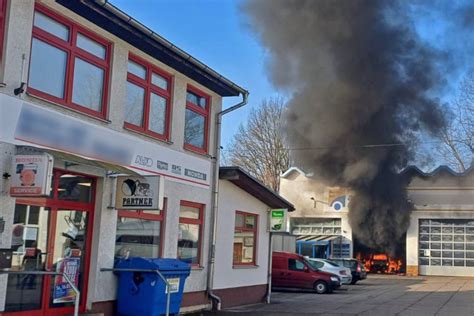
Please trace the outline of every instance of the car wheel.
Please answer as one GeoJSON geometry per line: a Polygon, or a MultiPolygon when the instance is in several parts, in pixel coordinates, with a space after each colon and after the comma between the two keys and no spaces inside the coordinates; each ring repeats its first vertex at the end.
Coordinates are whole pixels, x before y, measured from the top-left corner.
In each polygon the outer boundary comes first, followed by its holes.
{"type": "Polygon", "coordinates": [[[324,294],[329,292],[329,288],[327,283],[324,281],[317,281],[314,285],[314,289],[317,294],[324,294]]]}
{"type": "Polygon", "coordinates": [[[358,280],[353,279],[350,284],[353,285],[355,285],[356,284],[358,280]]]}

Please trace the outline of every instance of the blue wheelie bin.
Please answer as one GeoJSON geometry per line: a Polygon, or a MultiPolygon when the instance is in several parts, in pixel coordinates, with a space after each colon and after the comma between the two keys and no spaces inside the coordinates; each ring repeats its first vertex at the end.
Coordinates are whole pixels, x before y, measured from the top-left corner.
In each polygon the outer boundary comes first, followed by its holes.
{"type": "MultiPolygon", "coordinates": [[[[117,271],[119,277],[117,301],[117,314],[120,316],[157,316],[166,314],[166,306],[167,300],[166,285],[157,273],[153,272],[147,272],[117,271]]],[[[170,306],[169,311],[170,315],[178,314],[180,309],[185,281],[190,273],[190,266],[186,263],[176,259],[155,259],[136,257],[119,260],[115,265],[115,269],[148,270],[159,270],[170,284],[170,306]]]]}

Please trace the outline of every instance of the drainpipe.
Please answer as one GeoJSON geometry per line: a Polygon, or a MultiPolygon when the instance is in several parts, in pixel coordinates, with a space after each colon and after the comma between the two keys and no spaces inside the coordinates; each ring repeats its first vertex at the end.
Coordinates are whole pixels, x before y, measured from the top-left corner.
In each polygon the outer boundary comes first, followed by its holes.
{"type": "Polygon", "coordinates": [[[207,276],[207,292],[212,301],[212,310],[221,310],[221,298],[216,295],[213,291],[214,278],[216,234],[217,228],[218,204],[219,180],[219,164],[218,164],[220,156],[221,128],[223,115],[227,114],[247,104],[249,92],[242,89],[241,91],[242,98],[241,102],[222,111],[217,113],[214,137],[214,152],[215,156],[212,160],[212,181],[211,218],[211,222],[209,244],[209,249],[208,260],[209,268],[207,276]]]}

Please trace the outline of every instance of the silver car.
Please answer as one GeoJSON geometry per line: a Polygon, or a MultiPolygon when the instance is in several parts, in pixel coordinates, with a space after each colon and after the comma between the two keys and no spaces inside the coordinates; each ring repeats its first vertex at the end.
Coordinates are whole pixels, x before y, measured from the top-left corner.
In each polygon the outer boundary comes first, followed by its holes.
{"type": "Polygon", "coordinates": [[[350,284],[352,280],[351,270],[348,268],[340,266],[338,264],[326,259],[306,258],[312,266],[314,268],[324,272],[328,272],[339,276],[341,280],[341,284],[350,284]]]}

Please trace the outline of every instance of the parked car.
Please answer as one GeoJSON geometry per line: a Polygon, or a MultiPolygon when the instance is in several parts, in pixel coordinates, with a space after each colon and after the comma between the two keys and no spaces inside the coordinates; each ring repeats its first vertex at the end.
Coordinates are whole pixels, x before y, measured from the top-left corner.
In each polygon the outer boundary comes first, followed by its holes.
{"type": "Polygon", "coordinates": [[[276,287],[301,288],[312,289],[318,294],[331,293],[336,288],[340,287],[341,281],[337,275],[330,273],[317,270],[302,256],[294,253],[280,252],[273,252],[272,259],[272,285],[276,287]]]}
{"type": "Polygon", "coordinates": [[[363,264],[357,260],[355,259],[331,259],[331,261],[344,267],[350,268],[351,269],[352,279],[351,284],[355,284],[360,280],[366,279],[367,277],[367,273],[363,264]]]}
{"type": "Polygon", "coordinates": [[[352,274],[350,269],[329,260],[324,259],[312,258],[306,258],[313,268],[326,272],[330,273],[335,274],[341,279],[341,284],[350,284],[352,281],[352,274]]]}

